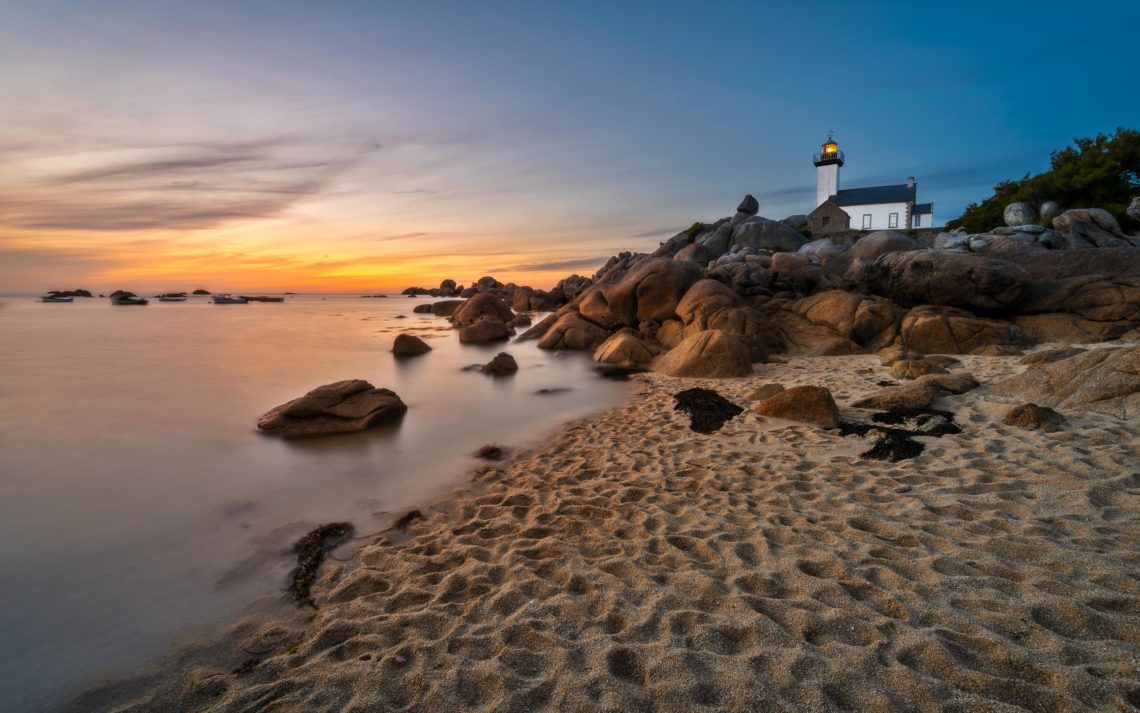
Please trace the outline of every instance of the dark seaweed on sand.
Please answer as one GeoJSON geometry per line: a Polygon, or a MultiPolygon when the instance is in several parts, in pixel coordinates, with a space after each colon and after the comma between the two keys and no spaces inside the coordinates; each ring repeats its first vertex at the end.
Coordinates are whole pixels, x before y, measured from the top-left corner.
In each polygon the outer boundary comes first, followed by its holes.
{"type": "Polygon", "coordinates": [[[729,420],[743,412],[743,408],[739,407],[712,390],[697,388],[690,388],[674,395],[675,404],[674,409],[689,413],[691,430],[700,433],[712,433],[718,430],[729,420]]]}
{"type": "Polygon", "coordinates": [[[844,422],[839,425],[842,435],[854,435],[865,436],[870,433],[876,439],[872,447],[860,454],[861,458],[894,462],[913,458],[922,453],[925,447],[922,443],[914,440],[914,436],[940,437],[949,434],[961,433],[961,428],[953,423],[953,416],[950,412],[926,408],[895,408],[872,415],[872,420],[878,424],[902,425],[908,428],[896,428],[876,425],[844,422]]]}
{"type": "Polygon", "coordinates": [[[311,594],[311,588],[315,580],[318,569],[327,553],[350,538],[354,530],[350,522],[329,523],[316,528],[294,543],[293,550],[297,555],[297,565],[291,573],[289,591],[298,606],[307,605],[317,608],[311,594]]]}

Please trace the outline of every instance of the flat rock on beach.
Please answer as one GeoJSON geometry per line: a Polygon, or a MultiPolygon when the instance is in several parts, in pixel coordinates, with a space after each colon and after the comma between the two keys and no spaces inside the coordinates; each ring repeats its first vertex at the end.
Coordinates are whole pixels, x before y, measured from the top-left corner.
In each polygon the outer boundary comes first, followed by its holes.
{"type": "Polygon", "coordinates": [[[640,398],[593,419],[577,422],[411,523],[406,532],[378,535],[349,563],[324,569],[312,591],[318,610],[313,618],[246,628],[229,661],[207,660],[141,703],[138,710],[664,711],[1130,711],[1140,699],[1140,584],[1135,577],[1140,540],[1134,477],[1140,470],[1140,425],[1109,414],[1072,408],[1064,430],[1046,434],[1000,423],[1005,413],[1020,401],[991,393],[986,385],[1028,369],[1017,357],[961,356],[962,365],[984,385],[960,395],[939,392],[935,406],[952,414],[963,431],[938,438],[919,436],[925,451],[899,463],[863,460],[864,439],[744,412],[712,434],[694,433],[685,414],[673,410],[673,395],[685,388],[711,388],[737,404],[763,383],[825,387],[852,418],[873,413],[851,405],[875,391],[888,370],[873,355],[789,359],[743,379],[680,379],[646,373],[640,398]],[[242,650],[260,652],[239,675],[229,673],[251,657],[242,650]]]}

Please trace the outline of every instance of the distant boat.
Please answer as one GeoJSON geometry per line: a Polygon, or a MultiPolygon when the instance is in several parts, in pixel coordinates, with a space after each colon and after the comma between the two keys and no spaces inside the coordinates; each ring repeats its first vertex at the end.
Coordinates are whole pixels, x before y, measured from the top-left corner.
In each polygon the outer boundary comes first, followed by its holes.
{"type": "Polygon", "coordinates": [[[251,296],[241,295],[240,298],[248,301],[265,302],[273,302],[275,303],[284,302],[284,297],[258,296],[251,296]]]}
{"type": "Polygon", "coordinates": [[[111,298],[112,305],[144,305],[148,304],[148,299],[130,296],[120,296],[111,298]]]}
{"type": "Polygon", "coordinates": [[[247,304],[249,300],[247,298],[239,296],[235,297],[228,294],[221,295],[216,295],[211,298],[214,304],[247,304]]]}
{"type": "Polygon", "coordinates": [[[69,303],[73,302],[74,298],[72,297],[68,297],[54,296],[48,295],[41,298],[41,302],[57,303],[69,303]]]}
{"type": "Polygon", "coordinates": [[[157,299],[161,302],[183,302],[187,301],[187,297],[185,294],[173,293],[165,293],[157,296],[157,299]]]}

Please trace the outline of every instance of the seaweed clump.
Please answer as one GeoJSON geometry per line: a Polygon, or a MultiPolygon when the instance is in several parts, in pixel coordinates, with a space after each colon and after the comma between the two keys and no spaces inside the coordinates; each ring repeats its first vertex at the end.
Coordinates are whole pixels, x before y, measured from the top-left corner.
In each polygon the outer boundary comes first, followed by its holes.
{"type": "Polygon", "coordinates": [[[873,441],[873,447],[859,454],[861,458],[894,462],[914,458],[923,452],[926,446],[915,440],[915,436],[939,437],[949,434],[961,433],[962,429],[953,422],[953,416],[950,412],[926,408],[896,408],[873,414],[871,418],[877,424],[891,424],[887,426],[842,422],[839,429],[843,435],[858,435],[873,441]],[[895,428],[889,426],[902,426],[905,428],[895,428]]]}
{"type": "Polygon", "coordinates": [[[291,573],[289,591],[294,601],[298,606],[307,605],[317,608],[311,594],[311,589],[316,577],[317,572],[327,553],[350,538],[354,530],[353,526],[346,522],[339,522],[319,526],[294,543],[293,550],[297,555],[297,565],[291,573]]]}
{"type": "Polygon", "coordinates": [[[690,418],[690,429],[696,432],[708,434],[717,431],[728,421],[743,412],[743,408],[729,401],[713,390],[699,388],[692,388],[674,394],[675,405],[673,409],[686,412],[690,418]]]}

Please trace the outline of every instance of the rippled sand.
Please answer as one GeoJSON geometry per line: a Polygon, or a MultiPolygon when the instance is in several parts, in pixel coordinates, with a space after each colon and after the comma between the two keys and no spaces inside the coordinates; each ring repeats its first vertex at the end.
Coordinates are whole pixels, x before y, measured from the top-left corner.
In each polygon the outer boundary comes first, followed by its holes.
{"type": "MultiPolygon", "coordinates": [[[[747,395],[761,383],[816,384],[831,388],[846,419],[861,415],[847,406],[889,375],[874,356],[809,358],[758,367],[752,378],[703,382],[646,375],[640,397],[595,419],[577,423],[431,511],[406,532],[372,537],[356,558],[327,566],[316,593],[320,609],[310,620],[238,626],[229,641],[189,656],[177,681],[138,699],[137,710],[294,711],[800,711],[1010,711],[1131,710],[1140,705],[1140,424],[1069,411],[1067,430],[1049,435],[1000,424],[1013,401],[990,396],[985,388],[939,401],[965,430],[961,434],[927,439],[923,455],[897,463],[861,460],[864,442],[804,425],[761,418],[749,410],[712,435],[696,434],[672,407],[672,393],[698,384],[747,406],[747,395]]],[[[1022,369],[1017,357],[962,357],[963,368],[985,384],[1022,369]]]]}

